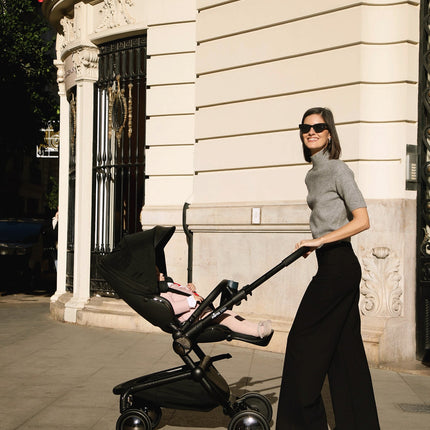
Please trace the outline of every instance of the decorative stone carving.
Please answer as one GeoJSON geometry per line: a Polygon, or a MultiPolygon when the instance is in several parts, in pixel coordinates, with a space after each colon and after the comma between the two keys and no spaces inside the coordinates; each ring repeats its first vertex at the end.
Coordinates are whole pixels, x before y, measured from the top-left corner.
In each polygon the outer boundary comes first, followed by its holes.
{"type": "Polygon", "coordinates": [[[377,247],[372,249],[368,256],[363,258],[363,275],[362,277],[360,309],[363,315],[387,317],[396,317],[401,316],[403,308],[402,298],[403,294],[403,290],[400,284],[401,277],[399,273],[400,260],[395,253],[391,251],[388,247],[377,247]]]}
{"type": "Polygon", "coordinates": [[[104,0],[103,8],[99,12],[103,14],[103,18],[101,23],[96,30],[97,32],[114,28],[118,27],[122,25],[133,24],[136,20],[129,11],[129,8],[134,5],[134,0],[104,0]]]}
{"type": "Polygon", "coordinates": [[[63,33],[62,44],[61,48],[63,49],[71,42],[77,39],[79,37],[78,36],[75,29],[74,20],[65,16],[60,20],[63,29],[63,33]]]}
{"type": "Polygon", "coordinates": [[[57,83],[59,86],[63,84],[64,84],[65,76],[65,70],[64,63],[58,60],[54,60],[54,63],[57,68],[57,83]]]}
{"type": "Polygon", "coordinates": [[[59,93],[60,96],[64,96],[66,92],[65,85],[65,66],[63,62],[59,60],[54,60],[54,64],[57,68],[57,82],[59,93]]]}
{"type": "Polygon", "coordinates": [[[98,49],[94,48],[90,48],[86,47],[88,48],[76,50],[72,55],[74,67],[76,68],[76,79],[97,79],[98,75],[98,49]]]}
{"type": "Polygon", "coordinates": [[[64,35],[60,33],[57,33],[56,44],[57,57],[60,58],[61,54],[61,51],[65,48],[66,44],[64,35]]]}
{"type": "Polygon", "coordinates": [[[427,224],[424,229],[423,227],[424,235],[423,240],[421,244],[420,249],[423,255],[430,255],[430,228],[427,224]]]}

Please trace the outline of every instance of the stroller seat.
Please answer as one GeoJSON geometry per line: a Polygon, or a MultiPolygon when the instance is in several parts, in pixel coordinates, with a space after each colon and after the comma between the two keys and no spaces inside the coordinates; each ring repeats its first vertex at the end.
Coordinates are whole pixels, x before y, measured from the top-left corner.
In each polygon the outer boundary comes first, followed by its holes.
{"type": "Polygon", "coordinates": [[[229,386],[223,377],[218,372],[213,363],[220,360],[231,358],[231,354],[223,354],[213,357],[205,355],[198,343],[218,342],[225,340],[238,340],[265,347],[271,340],[273,333],[263,338],[245,335],[234,332],[224,325],[216,323],[215,319],[226,310],[231,308],[245,298],[256,285],[247,286],[239,291],[230,288],[231,281],[223,280],[209,294],[186,321],[180,322],[174,313],[171,303],[160,295],[158,281],[155,268],[167,276],[164,248],[174,233],[176,227],[165,227],[157,226],[152,229],[125,236],[113,252],[104,256],[99,263],[99,270],[102,275],[120,297],[142,317],[173,337],[173,349],[185,363],[181,366],[132,379],[114,387],[113,392],[120,396],[120,415],[116,426],[116,430],[151,430],[158,425],[161,415],[161,408],[189,409],[207,411],[221,405],[225,414],[232,417],[228,430],[238,430],[243,428],[244,422],[251,423],[256,430],[268,430],[272,415],[272,407],[267,398],[258,393],[247,393],[243,396],[232,401],[229,386]],[[218,307],[213,302],[221,295],[218,307]]]}
{"type": "MultiPolygon", "coordinates": [[[[176,327],[181,327],[182,323],[177,318],[169,301],[163,297],[158,295],[153,295],[143,299],[142,298],[144,310],[139,312],[145,319],[153,325],[158,327],[166,333],[173,333],[176,327]]],[[[273,335],[273,330],[269,335],[262,338],[235,332],[220,323],[216,323],[204,328],[196,337],[196,343],[208,343],[224,341],[238,340],[260,346],[267,346],[273,335]]]]}

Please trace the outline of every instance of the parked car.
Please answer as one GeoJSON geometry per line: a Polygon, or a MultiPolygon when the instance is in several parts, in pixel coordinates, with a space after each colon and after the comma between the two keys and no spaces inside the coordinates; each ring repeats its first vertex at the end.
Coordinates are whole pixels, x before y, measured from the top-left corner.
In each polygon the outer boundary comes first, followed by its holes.
{"type": "Polygon", "coordinates": [[[42,219],[0,219],[0,268],[2,275],[2,279],[6,282],[1,285],[2,292],[10,292],[29,291],[37,287],[39,281],[43,275],[53,272],[53,262],[51,261],[49,250],[52,246],[46,239],[47,235],[46,232],[49,228],[49,221],[42,219]]]}

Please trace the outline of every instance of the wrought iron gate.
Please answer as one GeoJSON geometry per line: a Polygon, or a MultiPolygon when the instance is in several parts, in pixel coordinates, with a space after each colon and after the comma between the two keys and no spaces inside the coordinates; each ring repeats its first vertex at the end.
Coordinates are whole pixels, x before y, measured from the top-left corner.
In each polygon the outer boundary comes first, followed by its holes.
{"type": "Polygon", "coordinates": [[[76,162],[75,158],[76,144],[76,87],[73,87],[68,94],[68,99],[70,107],[69,124],[69,182],[68,187],[69,191],[68,200],[68,209],[67,242],[66,279],[66,291],[73,291],[74,250],[74,232],[75,210],[75,195],[76,173],[76,162]]]}
{"type": "Polygon", "coordinates": [[[416,305],[416,327],[417,357],[430,366],[430,28],[429,1],[421,1],[420,24],[420,66],[419,89],[418,130],[418,166],[417,219],[417,270],[416,274],[417,282],[416,305]]]}
{"type": "Polygon", "coordinates": [[[114,296],[113,292],[97,273],[97,263],[99,256],[108,253],[116,246],[124,235],[140,230],[139,215],[144,202],[145,164],[145,113],[146,79],[146,35],[111,42],[100,46],[99,65],[99,79],[96,86],[95,105],[95,127],[93,197],[93,241],[91,276],[91,294],[114,296]]]}

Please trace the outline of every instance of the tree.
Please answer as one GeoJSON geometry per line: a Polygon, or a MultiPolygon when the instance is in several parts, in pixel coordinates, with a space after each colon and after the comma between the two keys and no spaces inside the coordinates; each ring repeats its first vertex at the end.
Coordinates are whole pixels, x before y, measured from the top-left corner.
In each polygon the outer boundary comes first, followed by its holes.
{"type": "Polygon", "coordinates": [[[0,145],[4,148],[26,149],[34,152],[36,144],[40,142],[43,137],[40,129],[46,126],[48,121],[58,119],[59,103],[56,81],[56,69],[53,63],[55,51],[55,31],[48,26],[40,11],[40,3],[36,0],[0,0],[0,95],[2,102],[2,126],[0,130],[0,145]]]}

